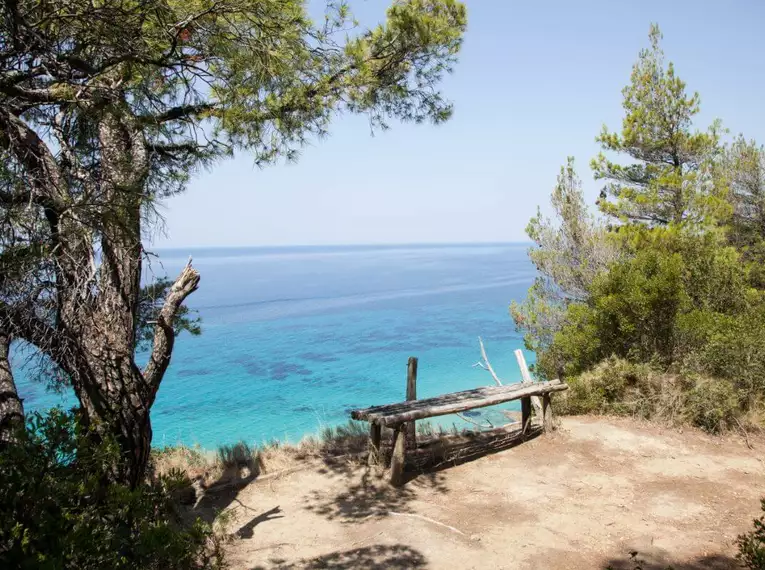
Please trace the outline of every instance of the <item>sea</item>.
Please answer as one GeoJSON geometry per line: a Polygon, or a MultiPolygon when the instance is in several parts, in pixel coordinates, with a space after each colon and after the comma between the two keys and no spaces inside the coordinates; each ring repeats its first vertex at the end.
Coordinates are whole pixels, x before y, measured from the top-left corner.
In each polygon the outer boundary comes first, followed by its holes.
{"type": "MultiPolygon", "coordinates": [[[[200,287],[187,301],[201,319],[203,332],[197,337],[184,333],[178,337],[170,367],[162,383],[152,411],[154,447],[182,444],[210,449],[242,440],[254,445],[275,439],[295,442],[326,427],[346,423],[351,410],[405,399],[407,361],[410,356],[418,357],[417,397],[422,398],[494,384],[489,373],[475,364],[481,360],[478,337],[482,337],[491,363],[504,384],[521,381],[514,351],[524,346],[508,312],[510,302],[524,297],[536,274],[527,256],[528,244],[483,244],[238,248],[191,248],[159,251],[145,271],[145,279],[177,275],[190,256],[201,275],[200,287]]],[[[26,365],[26,359],[14,357],[17,385],[27,411],[75,405],[72,393],[51,391],[26,365]]],[[[507,421],[502,410],[517,409],[517,401],[504,406],[473,413],[470,422],[496,426],[507,421]]],[[[464,420],[447,415],[439,420],[442,426],[464,427],[464,420]]],[[[525,352],[530,364],[535,355],[525,352]]]]}

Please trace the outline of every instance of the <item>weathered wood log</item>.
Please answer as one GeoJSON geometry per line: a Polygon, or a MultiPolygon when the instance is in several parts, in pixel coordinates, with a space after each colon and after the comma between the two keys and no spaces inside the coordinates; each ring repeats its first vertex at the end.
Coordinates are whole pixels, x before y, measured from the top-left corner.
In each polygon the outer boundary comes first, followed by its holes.
{"type": "Polygon", "coordinates": [[[525,397],[521,399],[521,429],[524,434],[528,432],[531,426],[531,397],[525,397]]]}
{"type": "Polygon", "coordinates": [[[393,439],[394,443],[390,469],[390,483],[395,486],[401,486],[404,482],[404,474],[406,450],[406,425],[400,425],[395,429],[393,439]]]}
{"type": "Polygon", "coordinates": [[[489,406],[530,396],[540,396],[547,393],[565,390],[569,387],[558,380],[553,381],[486,387],[444,395],[438,397],[375,407],[351,411],[352,419],[374,421],[389,427],[394,427],[400,424],[418,419],[450,414],[467,410],[489,406]]]}
{"type": "Polygon", "coordinates": [[[382,426],[379,424],[374,422],[370,424],[370,437],[368,461],[368,465],[371,466],[380,465],[381,452],[380,454],[382,426]]]}
{"type": "Polygon", "coordinates": [[[551,399],[549,393],[545,393],[542,398],[542,408],[543,426],[544,432],[549,432],[553,430],[553,419],[552,412],[551,399]]]}
{"type": "MultiPolygon", "coordinates": [[[[522,350],[518,348],[514,353],[520,369],[523,383],[529,384],[533,382],[531,375],[522,350]]],[[[542,406],[539,397],[535,396],[531,398],[531,402],[538,418],[542,416],[542,406]]]]}
{"type": "Polygon", "coordinates": [[[529,369],[525,360],[525,357],[521,349],[516,349],[514,353],[520,369],[523,383],[529,383],[533,382],[529,369]]]}
{"type": "MultiPolygon", "coordinates": [[[[417,373],[418,359],[415,357],[410,357],[407,366],[407,378],[406,401],[413,401],[417,400],[416,391],[417,373]]],[[[409,449],[415,449],[417,445],[416,440],[416,426],[414,421],[412,421],[407,423],[407,427],[406,434],[407,440],[406,444],[409,449]]]]}

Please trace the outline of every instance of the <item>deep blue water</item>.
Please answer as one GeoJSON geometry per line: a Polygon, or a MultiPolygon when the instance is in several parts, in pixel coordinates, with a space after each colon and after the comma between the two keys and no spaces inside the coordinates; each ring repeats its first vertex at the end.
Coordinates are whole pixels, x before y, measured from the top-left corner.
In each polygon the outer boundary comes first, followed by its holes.
{"type": "MultiPolygon", "coordinates": [[[[406,364],[409,356],[419,356],[418,397],[426,397],[493,383],[488,373],[472,366],[480,357],[477,336],[482,336],[496,371],[507,382],[521,380],[513,352],[523,344],[507,312],[510,300],[523,298],[535,275],[524,244],[483,245],[221,249],[196,249],[159,251],[161,263],[154,261],[149,272],[174,277],[191,254],[202,276],[200,289],[189,298],[189,304],[204,319],[201,337],[179,336],[170,368],[161,386],[153,411],[154,446],[183,442],[211,448],[219,444],[236,441],[260,442],[273,438],[295,441],[325,425],[346,422],[349,409],[402,400],[405,393],[406,364]]],[[[19,375],[18,384],[27,409],[44,409],[73,399],[48,392],[44,385],[19,375]]],[[[489,412],[487,417],[496,418],[499,412],[489,412]]]]}

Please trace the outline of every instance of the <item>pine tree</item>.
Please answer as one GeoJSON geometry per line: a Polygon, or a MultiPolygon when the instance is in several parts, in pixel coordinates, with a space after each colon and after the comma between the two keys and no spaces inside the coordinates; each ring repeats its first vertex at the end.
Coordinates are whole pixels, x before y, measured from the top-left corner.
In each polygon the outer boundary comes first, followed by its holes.
{"type": "Polygon", "coordinates": [[[577,175],[573,158],[569,158],[566,165],[561,168],[550,199],[555,219],[543,218],[540,209],[527,225],[526,232],[535,245],[529,251],[529,257],[537,269],[538,274],[524,301],[511,304],[510,311],[518,329],[525,332],[524,342],[528,349],[541,353],[552,344],[554,333],[561,329],[569,303],[585,301],[594,278],[618,258],[618,251],[613,242],[609,240],[607,227],[590,212],[584,200],[580,179],[577,175]]]}
{"type": "Polygon", "coordinates": [[[672,62],[666,65],[660,42],[662,35],[657,25],[652,25],[650,31],[650,48],[642,50],[632,70],[630,84],[623,89],[623,107],[625,111],[621,133],[610,133],[605,125],[597,139],[604,151],[626,155],[631,160],[624,165],[613,162],[602,152],[591,163],[595,178],[605,181],[598,204],[603,212],[624,222],[640,222],[652,225],[677,224],[685,222],[703,223],[724,212],[724,185],[718,184],[714,166],[719,153],[719,123],[714,123],[705,133],[693,130],[693,118],[699,111],[700,99],[698,93],[687,94],[686,85],[676,74],[672,62]]]}
{"type": "MultiPolygon", "coordinates": [[[[122,463],[114,468],[119,481],[135,485],[144,475],[152,437],[150,411],[170,360],[179,323],[193,329],[193,322],[184,319],[183,301],[199,287],[200,274],[189,264],[170,286],[166,282],[142,293],[143,236],[150,230],[154,202],[184,189],[192,173],[240,150],[250,152],[258,164],[295,156],[307,139],[323,135],[337,112],[365,113],[376,126],[384,127],[389,119],[440,122],[450,118],[451,106],[438,89],[440,79],[454,65],[466,25],[465,7],[455,0],[404,0],[391,3],[385,24],[355,32],[353,19],[344,3],[329,1],[324,20],[316,24],[309,18],[304,0],[10,0],[0,7],[0,348],[0,370],[7,370],[7,338],[23,339],[49,358],[75,390],[85,423],[113,433],[122,450],[122,463]],[[135,359],[138,342],[151,343],[149,362],[142,369],[135,359]],[[141,327],[152,320],[149,337],[141,327]]],[[[2,388],[12,386],[12,378],[2,376],[2,388]]]]}

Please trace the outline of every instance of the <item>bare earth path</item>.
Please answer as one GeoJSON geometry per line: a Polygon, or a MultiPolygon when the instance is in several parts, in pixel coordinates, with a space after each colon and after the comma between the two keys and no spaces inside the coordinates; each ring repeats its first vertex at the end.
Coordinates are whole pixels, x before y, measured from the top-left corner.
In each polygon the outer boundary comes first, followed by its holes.
{"type": "Polygon", "coordinates": [[[749,528],[759,509],[759,498],[765,495],[765,439],[749,437],[754,449],[750,451],[741,437],[714,438],[695,431],[680,431],[627,420],[595,418],[564,418],[558,432],[481,459],[415,478],[402,489],[393,489],[366,468],[317,464],[283,476],[255,482],[242,490],[231,505],[236,514],[232,526],[238,537],[228,549],[233,569],[309,568],[368,569],[425,568],[505,568],[510,569],[635,568],[629,553],[635,550],[644,570],[665,569],[670,563],[675,570],[735,568],[735,537],[749,528]]]}

